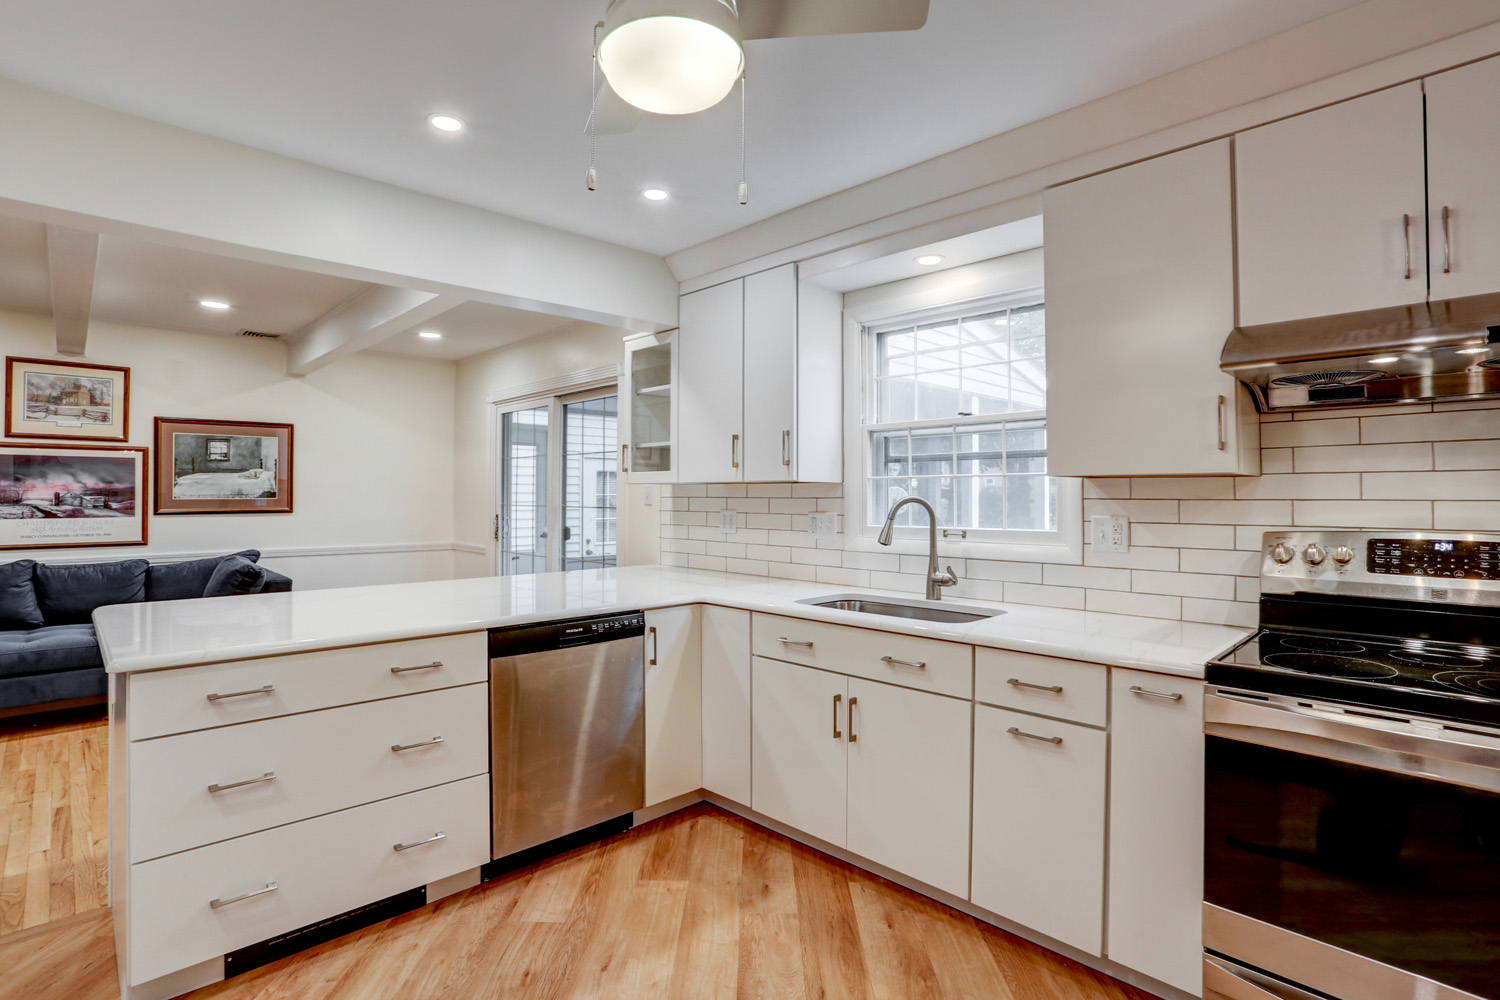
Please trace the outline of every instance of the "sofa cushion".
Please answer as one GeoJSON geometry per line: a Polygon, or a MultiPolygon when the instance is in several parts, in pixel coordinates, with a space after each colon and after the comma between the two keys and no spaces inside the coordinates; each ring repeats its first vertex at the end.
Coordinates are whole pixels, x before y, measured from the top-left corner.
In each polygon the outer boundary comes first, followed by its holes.
{"type": "MultiPolygon", "coordinates": [[[[189,599],[210,596],[206,592],[213,573],[228,556],[215,556],[206,558],[176,563],[151,565],[147,571],[146,600],[155,601],[189,599]]],[[[254,563],[259,562],[260,551],[251,549],[233,554],[254,563]]]]}
{"type": "Polygon", "coordinates": [[[103,669],[102,658],[92,625],[43,626],[29,630],[0,632],[0,677],[53,673],[90,668],[103,669]]]}
{"type": "Polygon", "coordinates": [[[260,592],[266,581],[266,570],[245,558],[238,556],[231,556],[223,559],[213,573],[205,589],[203,597],[211,597],[253,594],[260,592]]]}
{"type": "Polygon", "coordinates": [[[40,607],[47,625],[88,624],[95,609],[101,606],[142,602],[145,598],[145,585],[148,562],[142,558],[105,563],[48,565],[39,563],[35,569],[35,584],[40,607]]]}
{"type": "Polygon", "coordinates": [[[33,580],[36,561],[27,559],[0,565],[0,629],[21,629],[38,627],[45,623],[37,600],[33,580]]]}

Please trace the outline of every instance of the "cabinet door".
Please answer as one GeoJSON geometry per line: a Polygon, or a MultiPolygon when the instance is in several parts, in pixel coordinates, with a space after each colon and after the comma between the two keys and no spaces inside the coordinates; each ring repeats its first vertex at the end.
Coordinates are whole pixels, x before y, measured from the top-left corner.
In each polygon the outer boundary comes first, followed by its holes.
{"type": "Polygon", "coordinates": [[[1426,80],[1431,266],[1431,297],[1436,300],[1500,291],[1500,184],[1496,184],[1496,165],[1500,160],[1500,58],[1494,58],[1430,77],[1426,80]]]}
{"type": "Polygon", "coordinates": [[[1424,137],[1422,84],[1414,82],[1247,131],[1235,137],[1240,310],[1239,323],[1245,326],[1425,302],[1426,296],[1424,137]]]}
{"type": "Polygon", "coordinates": [[[679,481],[689,483],[737,482],[743,480],[743,280],[737,280],[681,296],[680,305],[679,353],[677,395],[679,406],[679,481]]]}
{"type": "Polygon", "coordinates": [[[1110,829],[1107,952],[1109,959],[1198,996],[1201,991],[1201,905],[1203,897],[1204,764],[1202,682],[1116,668],[1111,671],[1112,719],[1110,781],[1110,829]]]}
{"type": "Polygon", "coordinates": [[[847,734],[847,688],[844,676],[757,657],[753,659],[752,809],[839,848],[845,846],[847,786],[845,738],[847,734]]]}
{"type": "Polygon", "coordinates": [[[793,439],[796,423],[798,315],[796,265],[790,264],[744,278],[744,477],[746,481],[787,481],[793,478],[793,439]]]}
{"type": "Polygon", "coordinates": [[[751,803],[751,708],[750,613],[740,610],[705,605],[702,609],[702,752],[703,788],[746,806],[751,803]]]}
{"type": "Polygon", "coordinates": [[[621,395],[622,405],[620,439],[623,445],[622,468],[633,483],[670,482],[674,480],[673,452],[677,431],[675,398],[677,375],[676,333],[669,333],[630,338],[625,343],[625,358],[621,395]]]}
{"type": "Polygon", "coordinates": [[[1235,319],[1230,144],[1224,139],[1049,190],[1045,203],[1047,292],[1048,464],[1051,474],[1067,476],[1137,476],[1259,473],[1259,427],[1249,395],[1219,369],[1220,352],[1235,319]]]}
{"type": "Polygon", "coordinates": [[[646,611],[645,726],[645,806],[650,806],[697,790],[703,786],[701,759],[701,640],[697,607],[692,606],[646,611]]]}
{"type": "Polygon", "coordinates": [[[969,889],[970,702],[852,678],[848,682],[848,850],[954,895],[964,897],[969,889]]]}
{"type": "Polygon", "coordinates": [[[1104,731],[983,706],[975,707],[975,723],[972,903],[1094,955],[1101,955],[1103,930],[1107,735],[1104,731]]]}

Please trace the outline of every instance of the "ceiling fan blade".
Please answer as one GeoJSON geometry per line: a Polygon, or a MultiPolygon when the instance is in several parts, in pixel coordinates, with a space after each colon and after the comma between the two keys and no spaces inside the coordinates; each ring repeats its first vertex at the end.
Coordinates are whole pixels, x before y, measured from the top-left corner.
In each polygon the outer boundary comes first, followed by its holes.
{"type": "MultiPolygon", "coordinates": [[[[607,81],[601,78],[600,87],[593,110],[595,133],[601,135],[626,133],[634,129],[646,113],[629,104],[614,91],[607,81]]],[[[586,120],[584,132],[588,132],[590,123],[586,120]]]]}
{"type": "Polygon", "coordinates": [[[930,0],[738,0],[739,18],[744,39],[808,36],[834,34],[918,30],[927,22],[930,0]]]}

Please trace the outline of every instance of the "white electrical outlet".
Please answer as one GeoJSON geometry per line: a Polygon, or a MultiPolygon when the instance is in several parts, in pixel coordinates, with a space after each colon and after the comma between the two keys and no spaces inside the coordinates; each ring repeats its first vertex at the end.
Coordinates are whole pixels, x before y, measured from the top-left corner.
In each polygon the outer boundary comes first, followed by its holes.
{"type": "Polygon", "coordinates": [[[737,530],[737,513],[733,510],[721,510],[719,517],[719,525],[720,531],[726,534],[734,534],[737,530]]]}
{"type": "Polygon", "coordinates": [[[1129,548],[1129,523],[1127,517],[1117,516],[1095,516],[1090,519],[1090,544],[1093,551],[1100,552],[1126,552],[1129,548]]]}
{"type": "Polygon", "coordinates": [[[837,514],[830,512],[816,512],[810,514],[809,519],[808,532],[809,536],[815,539],[834,539],[837,534],[837,514]]]}
{"type": "Polygon", "coordinates": [[[647,507],[651,507],[655,505],[656,487],[651,485],[647,485],[643,487],[643,505],[647,507]]]}

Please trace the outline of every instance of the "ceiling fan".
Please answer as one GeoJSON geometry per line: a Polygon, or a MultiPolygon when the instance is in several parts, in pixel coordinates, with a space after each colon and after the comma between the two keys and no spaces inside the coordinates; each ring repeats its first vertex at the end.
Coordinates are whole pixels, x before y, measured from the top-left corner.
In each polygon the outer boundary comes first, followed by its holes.
{"type": "Polygon", "coordinates": [[[612,0],[596,31],[595,59],[605,79],[598,87],[588,127],[596,134],[617,134],[632,130],[645,114],[684,115],[708,109],[725,98],[745,72],[743,41],[817,35],[917,30],[926,23],[930,0],[612,0]]]}

